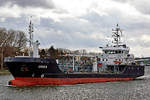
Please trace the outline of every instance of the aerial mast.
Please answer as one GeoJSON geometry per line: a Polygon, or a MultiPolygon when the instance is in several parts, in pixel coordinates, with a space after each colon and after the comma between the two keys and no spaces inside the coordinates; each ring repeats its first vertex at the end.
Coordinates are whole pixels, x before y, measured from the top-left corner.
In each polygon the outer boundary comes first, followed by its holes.
{"type": "MultiPolygon", "coordinates": [[[[30,19],[29,30],[29,56],[32,56],[33,54],[32,50],[33,46],[32,48],[33,42],[33,31],[34,33],[32,21],[30,19]]],[[[32,16],[31,17],[32,19],[32,16]]]]}
{"type": "Polygon", "coordinates": [[[121,30],[118,24],[116,25],[116,29],[112,29],[113,33],[112,38],[113,36],[114,41],[112,42],[118,46],[121,40],[122,31],[121,30]]]}

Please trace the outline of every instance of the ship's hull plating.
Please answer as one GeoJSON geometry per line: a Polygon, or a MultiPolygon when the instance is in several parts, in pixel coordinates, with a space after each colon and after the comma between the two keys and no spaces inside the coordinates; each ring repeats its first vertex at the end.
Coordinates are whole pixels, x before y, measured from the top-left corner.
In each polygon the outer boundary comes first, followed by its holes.
{"type": "Polygon", "coordinates": [[[50,59],[30,58],[8,58],[4,60],[6,61],[5,62],[8,67],[10,72],[11,72],[15,79],[10,81],[9,84],[9,85],[22,86],[43,85],[63,85],[72,84],[91,83],[102,82],[119,81],[123,81],[132,80],[136,78],[137,77],[144,75],[144,66],[140,66],[132,65],[121,66],[121,67],[125,67],[125,69],[123,73],[96,73],[92,72],[80,73],[65,73],[61,72],[58,67],[55,60],[50,59]]]}
{"type": "Polygon", "coordinates": [[[76,84],[91,83],[103,82],[107,82],[120,81],[124,81],[133,80],[133,78],[108,78],[110,77],[106,78],[40,78],[24,77],[16,77],[15,80],[11,80],[9,83],[9,85],[20,86],[26,86],[41,85],[66,85],[73,84],[71,85],[76,84]]]}

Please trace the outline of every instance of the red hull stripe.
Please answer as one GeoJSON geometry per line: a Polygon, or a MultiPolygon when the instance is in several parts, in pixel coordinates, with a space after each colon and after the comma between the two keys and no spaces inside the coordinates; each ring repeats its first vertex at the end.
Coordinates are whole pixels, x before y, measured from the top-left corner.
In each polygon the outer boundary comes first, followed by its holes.
{"type": "Polygon", "coordinates": [[[9,85],[22,86],[26,86],[41,85],[61,85],[74,84],[89,83],[103,82],[107,82],[120,81],[124,81],[133,80],[133,78],[38,78],[22,77],[15,77],[15,80],[11,80],[9,83],[9,85]]]}

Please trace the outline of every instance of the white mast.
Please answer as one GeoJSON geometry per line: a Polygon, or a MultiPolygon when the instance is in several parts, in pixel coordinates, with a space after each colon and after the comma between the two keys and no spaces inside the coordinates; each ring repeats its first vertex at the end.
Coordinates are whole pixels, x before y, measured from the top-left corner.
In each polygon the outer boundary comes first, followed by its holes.
{"type": "MultiPolygon", "coordinates": [[[[38,50],[40,43],[39,44],[38,40],[35,42],[33,42],[33,31],[34,33],[32,21],[30,19],[29,30],[29,56],[38,58],[39,56],[38,50]]],[[[32,18],[32,17],[31,16],[31,18],[32,18]]]]}
{"type": "Polygon", "coordinates": [[[116,29],[112,29],[113,33],[112,38],[113,36],[114,40],[113,43],[117,45],[118,46],[121,41],[121,38],[122,32],[118,24],[116,25],[116,29]]]}
{"type": "Polygon", "coordinates": [[[33,25],[31,20],[30,19],[29,30],[29,56],[33,56],[33,52],[32,50],[33,46],[32,48],[33,42],[33,25]]]}

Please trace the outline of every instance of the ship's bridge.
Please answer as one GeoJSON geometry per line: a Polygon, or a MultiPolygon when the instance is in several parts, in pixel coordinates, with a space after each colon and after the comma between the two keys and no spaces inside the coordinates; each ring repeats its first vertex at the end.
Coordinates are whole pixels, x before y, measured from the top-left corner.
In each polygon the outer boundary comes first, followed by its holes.
{"type": "Polygon", "coordinates": [[[99,47],[102,49],[103,53],[98,56],[98,61],[103,63],[103,67],[105,65],[118,65],[116,64],[123,65],[130,64],[134,63],[134,56],[133,54],[129,54],[129,52],[130,48],[125,44],[121,41],[122,31],[118,25],[117,23],[117,27],[114,29],[112,29],[112,39],[113,37],[112,45],[108,45],[107,43],[106,47],[99,47]]]}
{"type": "Polygon", "coordinates": [[[101,49],[102,47],[102,51],[106,54],[124,54],[122,53],[127,54],[129,53],[129,47],[128,47],[125,45],[117,45],[119,46],[114,46],[100,47],[101,49]]]}

